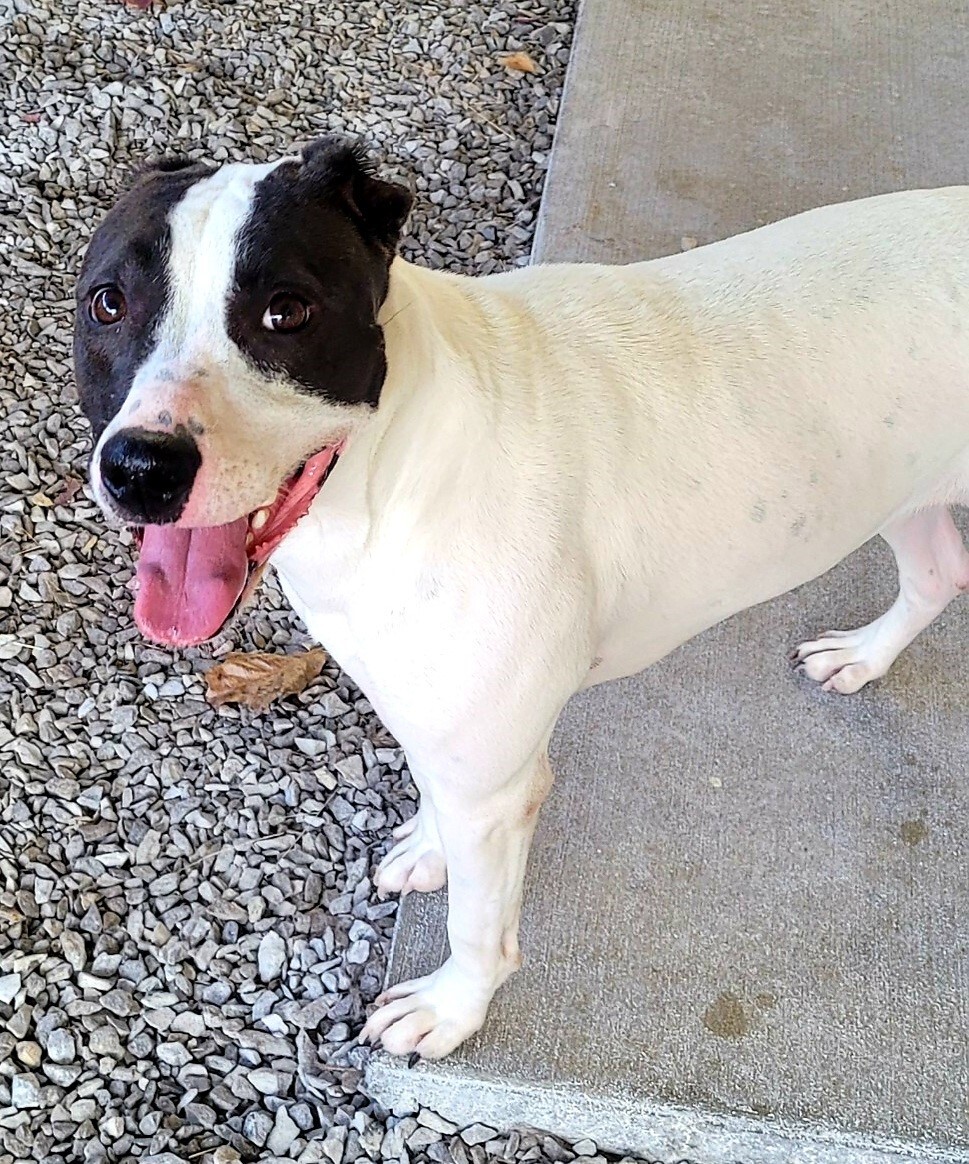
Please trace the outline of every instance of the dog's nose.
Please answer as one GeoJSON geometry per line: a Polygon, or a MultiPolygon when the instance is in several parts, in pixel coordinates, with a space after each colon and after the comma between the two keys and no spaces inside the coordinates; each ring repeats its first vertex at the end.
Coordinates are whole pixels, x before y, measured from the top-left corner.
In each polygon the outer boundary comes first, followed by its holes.
{"type": "Polygon", "coordinates": [[[185,433],[171,434],[130,428],[117,433],[104,444],[100,459],[100,473],[105,489],[127,518],[135,522],[162,524],[175,521],[180,516],[190,493],[201,462],[201,456],[195,441],[185,433]]]}

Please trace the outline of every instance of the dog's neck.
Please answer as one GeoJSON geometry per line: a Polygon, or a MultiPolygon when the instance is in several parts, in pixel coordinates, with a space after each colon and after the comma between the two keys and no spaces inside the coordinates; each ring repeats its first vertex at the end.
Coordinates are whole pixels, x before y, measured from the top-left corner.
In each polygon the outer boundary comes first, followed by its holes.
{"type": "Polygon", "coordinates": [[[492,298],[481,280],[418,267],[397,257],[392,266],[389,291],[378,318],[384,331],[387,371],[377,409],[355,440],[368,445],[370,470],[379,472],[381,460],[389,462],[397,473],[424,465],[420,472],[426,477],[430,458],[438,468],[477,442],[495,439],[503,410],[500,370],[481,365],[491,349],[475,338],[489,329],[488,312],[492,298]]]}
{"type": "Polygon", "coordinates": [[[442,376],[464,379],[470,338],[479,325],[480,310],[470,284],[480,284],[479,280],[419,267],[397,257],[391,267],[388,294],[378,316],[384,332],[388,367],[381,399],[381,409],[391,410],[416,391],[425,390],[442,376]]]}
{"type": "Polygon", "coordinates": [[[480,309],[468,285],[479,280],[421,268],[397,258],[391,268],[389,290],[380,312],[387,357],[387,373],[376,410],[354,433],[346,459],[354,464],[353,474],[359,481],[361,473],[366,476],[368,498],[379,507],[392,495],[416,498],[437,480],[453,476],[452,460],[459,461],[476,439],[487,440],[487,415],[494,407],[482,391],[480,372],[471,360],[473,345],[467,338],[480,328],[480,309]]]}

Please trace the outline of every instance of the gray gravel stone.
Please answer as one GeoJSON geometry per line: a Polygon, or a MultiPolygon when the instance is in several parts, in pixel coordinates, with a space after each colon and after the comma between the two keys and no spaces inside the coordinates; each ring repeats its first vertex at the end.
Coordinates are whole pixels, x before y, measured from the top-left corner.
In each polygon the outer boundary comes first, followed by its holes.
{"type": "Polygon", "coordinates": [[[123,1054],[118,1033],[113,1027],[106,1025],[93,1030],[89,1038],[89,1047],[92,1053],[98,1055],[106,1055],[119,1059],[123,1054]]]}
{"type": "Polygon", "coordinates": [[[10,1084],[11,1103],[14,1108],[21,1109],[29,1109],[41,1106],[42,1101],[40,1084],[36,1076],[28,1071],[12,1076],[10,1084]]]}
{"type": "Polygon", "coordinates": [[[86,963],[86,952],[84,938],[75,931],[65,929],[60,936],[60,943],[63,954],[75,971],[82,971],[86,963]]]}
{"type": "Polygon", "coordinates": [[[267,983],[279,977],[286,962],[286,949],[284,940],[274,931],[267,931],[260,942],[257,959],[259,976],[262,981],[267,983]]]}
{"type": "Polygon", "coordinates": [[[81,1072],[81,1066],[76,1064],[60,1065],[46,1062],[42,1067],[43,1072],[49,1081],[63,1088],[69,1088],[76,1082],[81,1072]]]}
{"type": "Polygon", "coordinates": [[[290,1109],[290,1116],[299,1128],[303,1131],[307,1131],[314,1126],[314,1120],[312,1108],[307,1103],[300,1103],[293,1105],[290,1109]]]}
{"type": "Polygon", "coordinates": [[[285,1107],[281,1107],[277,1110],[274,1126],[268,1137],[267,1146],[271,1152],[277,1155],[282,1155],[287,1152],[299,1135],[299,1128],[291,1118],[285,1107]]]}
{"type": "Polygon", "coordinates": [[[11,1003],[16,997],[21,987],[21,977],[19,973],[12,973],[0,976],[0,1003],[11,1003]]]}
{"type": "Polygon", "coordinates": [[[60,1028],[51,1032],[47,1042],[46,1052],[50,1059],[56,1064],[67,1064],[74,1060],[76,1053],[75,1040],[68,1030],[60,1028]]]}
{"type": "Polygon", "coordinates": [[[484,1143],[492,1139],[496,1136],[496,1130],[482,1124],[474,1124],[460,1132],[461,1139],[470,1146],[484,1143]]]}
{"type": "Polygon", "coordinates": [[[267,1068],[259,1068],[248,1074],[248,1083],[263,1095],[277,1095],[285,1091],[287,1084],[287,1079],[275,1071],[267,1068]]]}
{"type": "Polygon", "coordinates": [[[182,1067],[191,1061],[191,1056],[187,1048],[179,1042],[164,1042],[158,1044],[155,1049],[155,1053],[162,1062],[175,1067],[182,1067]]]}
{"type": "Polygon", "coordinates": [[[119,1017],[126,1017],[136,1014],[140,1009],[137,1001],[128,991],[118,990],[111,990],[101,998],[101,1005],[107,1010],[119,1017]]]}
{"type": "Polygon", "coordinates": [[[382,1141],[380,1150],[382,1159],[390,1160],[399,1158],[404,1148],[405,1138],[405,1132],[401,1123],[387,1129],[382,1141]]]}
{"type": "Polygon", "coordinates": [[[243,1123],[243,1135],[253,1144],[259,1147],[265,1146],[274,1126],[274,1120],[268,1113],[262,1110],[252,1110],[246,1116],[243,1123]]]}

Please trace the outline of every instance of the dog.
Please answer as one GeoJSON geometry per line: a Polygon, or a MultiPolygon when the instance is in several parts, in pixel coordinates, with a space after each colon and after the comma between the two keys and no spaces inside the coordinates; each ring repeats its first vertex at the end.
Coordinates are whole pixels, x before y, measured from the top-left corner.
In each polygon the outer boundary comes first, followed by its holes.
{"type": "Polygon", "coordinates": [[[352,676],[403,747],[422,800],[376,874],[381,892],[449,889],[449,958],[429,976],[386,989],[362,1034],[393,1052],[440,1058],[482,1026],[493,993],[520,964],[518,929],[526,860],[539,810],[552,782],[546,746],[562,707],[576,691],[641,670],[705,628],[820,575],[878,533],[897,557],[900,594],[889,611],[862,629],[827,632],[793,652],[796,669],[831,692],[850,693],[884,674],[900,651],[969,585],[969,558],[947,507],[969,500],[969,187],[898,193],[827,207],[681,254],[626,266],[546,265],[476,279],[420,268],[396,254],[412,195],[378,175],[357,144],[329,137],[273,164],[211,166],[172,158],[147,166],[93,234],[78,281],[75,356],[79,395],[95,436],[91,487],[109,520],[134,527],[141,542],[134,618],[147,638],[175,646],[202,642],[220,631],[270,560],[294,609],[352,676]]]}

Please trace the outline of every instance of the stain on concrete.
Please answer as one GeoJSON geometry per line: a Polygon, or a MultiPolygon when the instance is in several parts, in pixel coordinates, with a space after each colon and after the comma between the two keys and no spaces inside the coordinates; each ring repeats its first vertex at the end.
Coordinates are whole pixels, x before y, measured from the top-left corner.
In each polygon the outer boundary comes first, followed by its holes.
{"type": "Polygon", "coordinates": [[[777,1004],[778,1000],[776,995],[772,992],[761,992],[756,995],[754,999],[755,1005],[760,1009],[773,1009],[777,1004]]]}
{"type": "Polygon", "coordinates": [[[749,1033],[751,1024],[740,999],[731,992],[723,992],[708,1007],[703,1016],[703,1025],[712,1033],[718,1037],[726,1039],[740,1039],[749,1033]]]}
{"type": "Polygon", "coordinates": [[[758,500],[751,509],[751,520],[757,523],[763,522],[766,516],[766,505],[762,500],[758,500]]]}
{"type": "Polygon", "coordinates": [[[928,834],[928,826],[922,818],[904,821],[901,825],[899,831],[902,842],[911,847],[915,847],[925,840],[928,834]]]}

